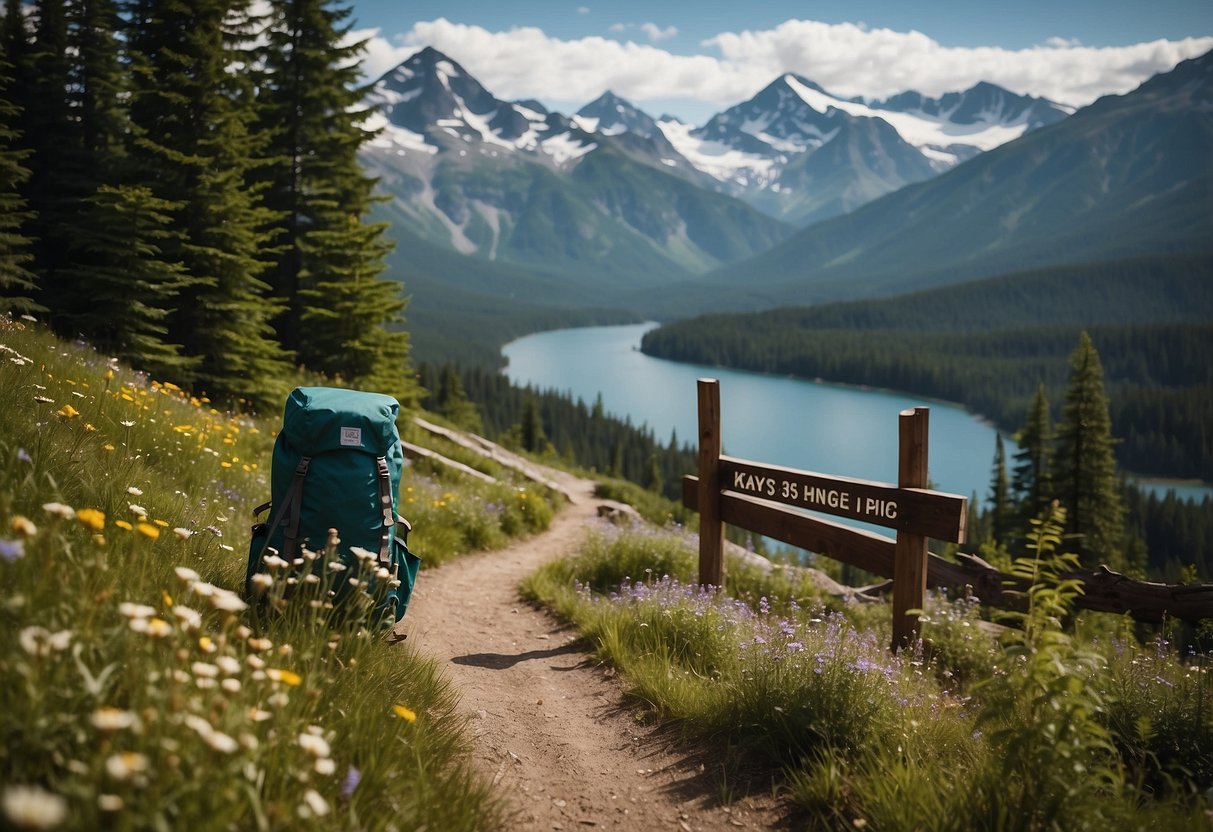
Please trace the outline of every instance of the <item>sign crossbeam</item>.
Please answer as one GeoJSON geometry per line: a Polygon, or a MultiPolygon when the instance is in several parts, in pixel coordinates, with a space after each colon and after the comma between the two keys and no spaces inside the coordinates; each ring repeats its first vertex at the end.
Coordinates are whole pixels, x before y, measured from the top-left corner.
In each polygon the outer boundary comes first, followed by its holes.
{"type": "Polygon", "coordinates": [[[900,488],[895,485],[844,477],[838,477],[722,456],[719,461],[723,489],[795,507],[867,522],[879,526],[900,530],[914,530],[928,537],[953,542],[963,542],[967,515],[967,500],[960,496],[926,489],[900,488]]]}
{"type": "Polygon", "coordinates": [[[897,485],[826,475],[722,455],[719,382],[713,378],[698,380],[699,409],[699,473],[692,498],[700,514],[700,584],[720,587],[724,582],[723,526],[726,519],[745,517],[745,529],[783,539],[805,539],[861,549],[870,542],[860,530],[847,530],[794,512],[769,510],[756,503],[737,503],[738,496],[845,517],[895,529],[893,650],[912,644],[918,633],[918,611],[924,607],[927,564],[927,538],[963,543],[967,516],[967,498],[927,489],[927,407],[901,412],[899,419],[899,473],[897,485]]]}

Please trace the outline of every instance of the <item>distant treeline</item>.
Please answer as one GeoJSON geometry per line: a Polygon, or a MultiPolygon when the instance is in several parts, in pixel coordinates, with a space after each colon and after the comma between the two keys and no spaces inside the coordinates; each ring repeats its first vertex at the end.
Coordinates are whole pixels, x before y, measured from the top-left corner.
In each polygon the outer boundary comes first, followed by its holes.
{"type": "Polygon", "coordinates": [[[605,413],[600,399],[590,404],[558,393],[515,386],[501,373],[479,368],[461,369],[449,364],[442,367],[424,363],[419,365],[420,380],[428,396],[422,403],[427,410],[443,414],[462,426],[479,428],[489,439],[505,440],[528,451],[538,453],[551,452],[580,467],[626,479],[673,499],[680,500],[682,476],[696,470],[697,456],[694,446],[682,444],[675,433],[662,442],[649,430],[605,413]]]}
{"type": "MultiPolygon", "coordinates": [[[[648,430],[604,413],[601,401],[588,404],[555,392],[516,387],[502,374],[477,368],[461,369],[453,365],[420,364],[419,371],[428,397],[423,403],[427,410],[441,413],[496,440],[504,440],[540,453],[546,450],[584,468],[624,478],[679,502],[681,477],[696,470],[695,437],[687,437],[689,445],[675,435],[662,442],[648,430]]],[[[1213,580],[1213,499],[1198,503],[1177,498],[1172,492],[1163,498],[1130,485],[1125,492],[1126,536],[1144,548],[1146,569],[1151,578],[1175,581],[1190,577],[1193,566],[1203,580],[1213,580]]]]}
{"type": "Polygon", "coordinates": [[[1084,329],[1090,334],[1103,363],[1119,465],[1142,474],[1213,480],[1213,324],[1213,293],[1206,278],[1213,261],[1189,257],[1193,270],[1153,274],[1129,270],[1107,276],[1100,284],[1074,277],[1091,292],[1089,305],[1066,283],[1058,301],[1035,279],[989,281],[986,293],[967,286],[956,291],[972,305],[959,304],[944,290],[892,300],[726,316],[708,316],[671,324],[646,334],[641,347],[647,354],[675,360],[905,391],[964,404],[1010,433],[1020,425],[1037,384],[1045,383],[1051,402],[1058,403],[1068,374],[1067,357],[1084,329]],[[1007,299],[1011,306],[998,315],[982,298],[1007,299]],[[1107,323],[1119,314],[1131,324],[1107,323]],[[1149,317],[1164,317],[1164,322],[1144,322],[1149,317]],[[1156,279],[1142,287],[1143,276],[1156,279]],[[964,310],[971,311],[966,329],[964,310]]]}

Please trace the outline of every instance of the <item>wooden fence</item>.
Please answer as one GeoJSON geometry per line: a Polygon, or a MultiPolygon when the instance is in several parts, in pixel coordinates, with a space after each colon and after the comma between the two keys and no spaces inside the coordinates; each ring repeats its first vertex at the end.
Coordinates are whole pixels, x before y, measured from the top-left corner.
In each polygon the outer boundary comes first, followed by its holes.
{"type": "MultiPolygon", "coordinates": [[[[954,563],[927,552],[927,539],[964,543],[968,501],[963,497],[927,489],[929,411],[924,406],[899,413],[899,477],[896,485],[826,475],[728,457],[722,454],[719,383],[714,379],[698,380],[699,433],[698,475],[683,478],[683,504],[700,513],[700,584],[724,586],[724,524],[733,525],[806,550],[821,554],[892,580],[894,650],[917,639],[919,627],[916,611],[924,608],[926,586],[970,591],[984,604],[1006,609],[1022,609],[1026,584],[1017,577],[1003,573],[976,556],[960,554],[954,563]],[[803,508],[858,520],[897,530],[895,539],[803,513],[803,508]]],[[[1127,614],[1141,621],[1159,621],[1167,616],[1192,621],[1213,617],[1213,584],[1182,586],[1138,581],[1104,568],[1081,570],[1062,576],[1082,580],[1083,592],[1075,601],[1079,608],[1127,614]]]]}

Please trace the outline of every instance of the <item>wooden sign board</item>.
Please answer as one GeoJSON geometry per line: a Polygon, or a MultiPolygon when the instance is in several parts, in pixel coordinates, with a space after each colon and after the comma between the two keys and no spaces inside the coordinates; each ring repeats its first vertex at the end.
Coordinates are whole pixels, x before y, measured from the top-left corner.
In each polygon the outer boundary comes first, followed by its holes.
{"type": "Polygon", "coordinates": [[[964,542],[968,500],[960,496],[924,489],[902,488],[893,485],[762,464],[722,455],[719,459],[721,489],[795,507],[853,519],[950,542],[964,542]]]}

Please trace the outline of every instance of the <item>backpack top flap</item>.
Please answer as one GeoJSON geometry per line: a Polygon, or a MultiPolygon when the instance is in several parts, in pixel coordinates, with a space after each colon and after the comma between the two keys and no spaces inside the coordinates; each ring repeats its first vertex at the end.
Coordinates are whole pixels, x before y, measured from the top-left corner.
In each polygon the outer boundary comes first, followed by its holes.
{"type": "Polygon", "coordinates": [[[400,404],[389,395],[328,387],[298,387],[292,391],[286,402],[283,421],[283,433],[292,447],[304,455],[313,456],[336,450],[361,450],[375,456],[389,456],[400,441],[396,423],[400,404]]]}

